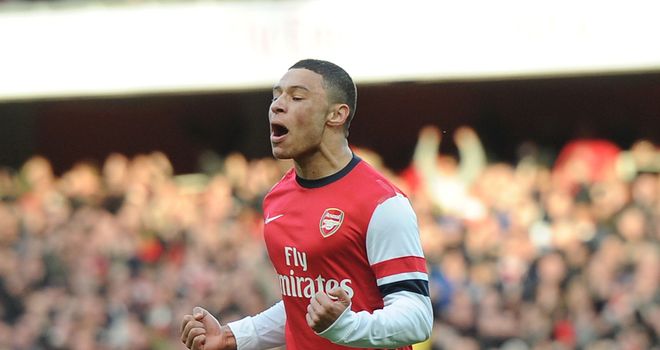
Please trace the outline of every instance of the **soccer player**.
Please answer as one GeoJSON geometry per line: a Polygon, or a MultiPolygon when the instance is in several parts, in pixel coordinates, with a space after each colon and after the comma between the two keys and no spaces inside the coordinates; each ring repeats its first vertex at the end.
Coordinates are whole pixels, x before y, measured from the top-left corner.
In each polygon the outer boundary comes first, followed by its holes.
{"type": "Polygon", "coordinates": [[[351,77],[339,66],[326,61],[308,59],[295,63],[273,88],[273,98],[269,109],[270,137],[274,158],[294,160],[294,166],[271,190],[264,200],[264,235],[269,256],[277,273],[283,300],[259,314],[223,326],[207,311],[199,307],[194,308],[193,314],[184,316],[180,337],[188,348],[196,350],[265,349],[286,345],[287,350],[309,350],[359,348],[388,348],[411,349],[413,344],[429,339],[432,325],[432,310],[428,292],[428,279],[425,260],[420,243],[416,217],[406,196],[375,170],[351,151],[347,140],[350,123],[355,112],[357,91],[351,77]]]}

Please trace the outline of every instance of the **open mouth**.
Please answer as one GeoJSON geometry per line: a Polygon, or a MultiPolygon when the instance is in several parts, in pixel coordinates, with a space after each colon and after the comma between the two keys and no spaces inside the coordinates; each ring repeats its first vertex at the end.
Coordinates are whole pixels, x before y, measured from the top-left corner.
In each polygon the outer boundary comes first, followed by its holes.
{"type": "Polygon", "coordinates": [[[287,134],[289,130],[285,127],[283,125],[275,124],[271,124],[272,135],[275,137],[279,137],[283,136],[287,134]]]}

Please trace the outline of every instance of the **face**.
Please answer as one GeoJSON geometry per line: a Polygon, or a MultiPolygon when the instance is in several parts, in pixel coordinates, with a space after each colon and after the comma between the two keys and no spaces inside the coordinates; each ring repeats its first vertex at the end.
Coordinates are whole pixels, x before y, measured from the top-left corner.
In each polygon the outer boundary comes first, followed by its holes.
{"type": "Polygon", "coordinates": [[[273,89],[273,99],[269,109],[270,137],[273,155],[278,159],[299,159],[313,156],[319,149],[325,131],[326,119],[331,112],[326,92],[323,86],[323,79],[321,75],[306,69],[291,69],[283,76],[273,89]]]}

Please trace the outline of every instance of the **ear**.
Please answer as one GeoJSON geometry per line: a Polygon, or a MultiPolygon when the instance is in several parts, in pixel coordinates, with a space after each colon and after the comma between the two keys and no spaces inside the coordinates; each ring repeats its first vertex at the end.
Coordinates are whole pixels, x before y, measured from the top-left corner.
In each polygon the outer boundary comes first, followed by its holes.
{"type": "Polygon", "coordinates": [[[326,121],[327,125],[336,127],[344,125],[346,122],[350,112],[350,107],[346,104],[335,104],[331,109],[328,114],[326,121]]]}

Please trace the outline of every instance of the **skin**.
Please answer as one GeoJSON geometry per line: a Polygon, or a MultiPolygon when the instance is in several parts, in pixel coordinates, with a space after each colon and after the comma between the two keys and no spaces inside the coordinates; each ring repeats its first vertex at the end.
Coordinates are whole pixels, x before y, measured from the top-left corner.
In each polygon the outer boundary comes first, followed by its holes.
{"type": "MultiPolygon", "coordinates": [[[[273,99],[269,109],[270,137],[273,156],[278,159],[293,159],[296,174],[305,179],[319,179],[336,173],[348,164],[352,158],[344,127],[350,112],[349,105],[334,102],[330,93],[325,89],[322,76],[308,69],[290,69],[273,88],[273,99]],[[282,134],[282,127],[288,131],[282,134]]],[[[237,350],[236,340],[229,326],[223,325],[207,311],[200,307],[194,307],[192,315],[184,315],[181,327],[181,340],[190,350],[237,350]]],[[[307,309],[306,319],[309,326],[316,332],[322,332],[334,323],[350,304],[351,300],[343,289],[335,288],[327,293],[319,292],[311,299],[307,309]]]]}
{"type": "Polygon", "coordinates": [[[214,317],[206,310],[200,307],[194,307],[192,315],[185,315],[181,327],[181,341],[185,344],[188,349],[197,350],[208,350],[212,349],[221,350],[232,350],[237,349],[236,341],[232,331],[228,326],[220,324],[218,320],[214,317]]]}
{"type": "Polygon", "coordinates": [[[351,300],[346,291],[340,288],[335,288],[327,294],[319,291],[310,302],[307,309],[306,319],[308,324],[315,332],[319,333],[325,330],[333,324],[350,305],[351,300]]]}
{"type": "Polygon", "coordinates": [[[271,144],[274,157],[280,159],[293,159],[297,175],[306,179],[318,179],[332,174],[340,170],[350,162],[352,155],[343,127],[349,114],[349,105],[338,103],[331,103],[329,96],[323,85],[323,79],[321,75],[305,69],[290,69],[273,89],[273,99],[269,111],[269,120],[271,127],[271,144]],[[286,135],[277,137],[273,132],[274,125],[280,125],[285,127],[289,130],[286,135]]]}

